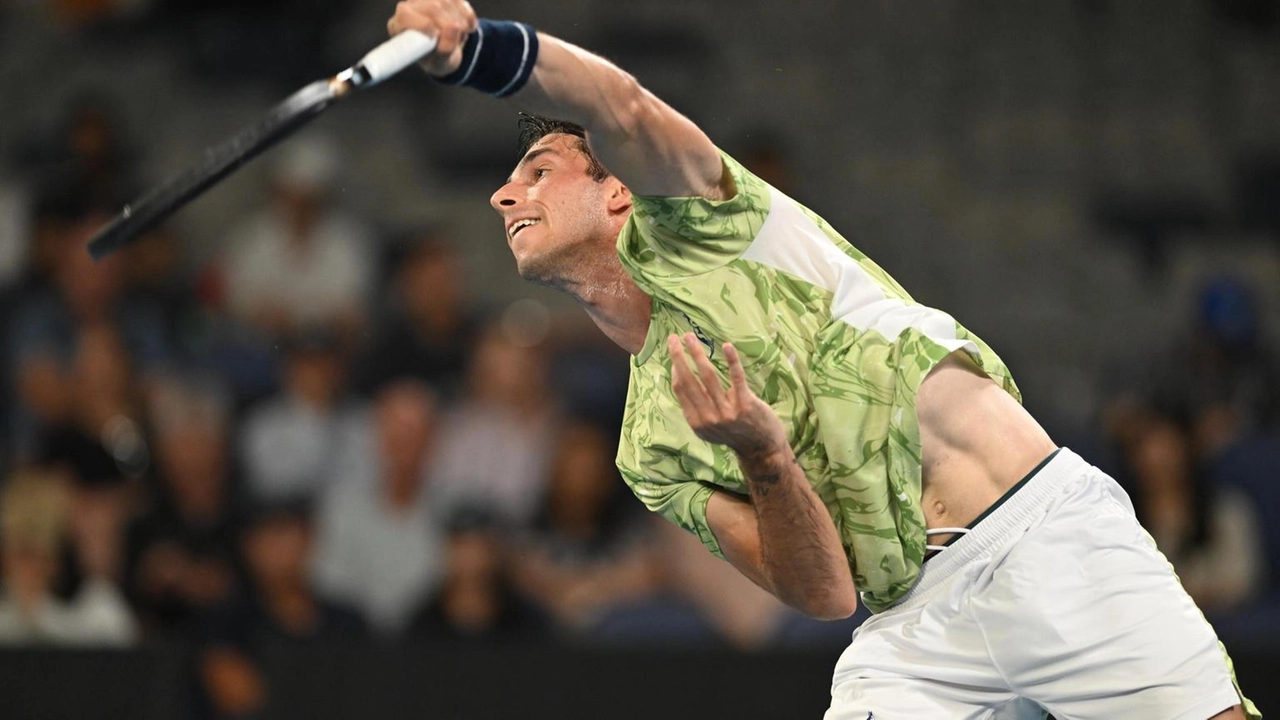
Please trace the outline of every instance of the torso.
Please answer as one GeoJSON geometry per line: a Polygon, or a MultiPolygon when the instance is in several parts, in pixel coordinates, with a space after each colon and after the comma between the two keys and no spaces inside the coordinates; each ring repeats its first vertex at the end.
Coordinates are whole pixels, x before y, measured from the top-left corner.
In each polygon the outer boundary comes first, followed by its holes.
{"type": "MultiPolygon", "coordinates": [[[[978,369],[964,352],[958,352],[941,362],[922,383],[917,394],[917,412],[920,430],[922,463],[922,504],[928,528],[967,526],[1058,447],[1019,403],[978,369]]],[[[950,535],[930,537],[930,544],[942,544],[950,535]]]]}
{"type": "MultiPolygon", "coordinates": [[[[662,342],[667,334],[693,332],[707,348],[713,367],[726,374],[719,343],[732,342],[742,357],[748,385],[782,420],[798,463],[835,523],[865,605],[875,612],[891,606],[913,586],[926,555],[926,528],[967,525],[1054,449],[1051,441],[1018,404],[1019,393],[1007,367],[991,349],[946,313],[915,303],[900,285],[811,211],[759,181],[726,157],[740,192],[733,200],[715,205],[678,198],[634,198],[636,209],[618,237],[618,260],[642,292],[652,298],[649,332],[634,361],[617,462],[623,477],[647,507],[698,535],[714,553],[720,549],[704,518],[707,496],[715,489],[742,496],[748,489],[733,452],[698,439],[690,429],[671,390],[670,361],[662,342]],[[955,351],[973,354],[983,374],[967,371],[955,351]]],[[[617,338],[633,347],[636,338],[617,338]]]]}

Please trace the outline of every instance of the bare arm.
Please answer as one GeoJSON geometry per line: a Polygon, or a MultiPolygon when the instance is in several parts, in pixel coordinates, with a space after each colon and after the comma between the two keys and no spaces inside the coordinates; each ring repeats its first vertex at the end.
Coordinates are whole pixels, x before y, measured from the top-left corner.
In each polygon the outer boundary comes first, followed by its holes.
{"type": "Polygon", "coordinates": [[[540,55],[529,83],[511,99],[522,110],[579,124],[586,128],[588,143],[604,165],[636,194],[669,197],[698,196],[716,199],[731,198],[735,191],[715,146],[699,127],[640,85],[636,79],[601,57],[540,32],[540,55]]]}
{"type": "Polygon", "coordinates": [[[731,386],[726,393],[696,338],[686,336],[683,348],[677,338],[668,339],[673,358],[673,386],[694,432],[704,439],[734,448],[749,486],[750,503],[721,492],[713,494],[707,505],[707,520],[726,558],[749,579],[806,614],[821,619],[839,619],[851,615],[857,607],[857,593],[835,525],[819,497],[813,491],[788,446],[784,430],[772,409],[749,390],[736,349],[726,343],[724,350],[730,365],[731,386]],[[688,368],[685,352],[686,347],[698,370],[697,375],[688,368]]]}
{"type": "Polygon", "coordinates": [[[707,511],[708,522],[726,558],[747,577],[788,604],[815,618],[831,620],[847,617],[857,608],[857,597],[844,550],[830,516],[788,451],[785,456],[779,452],[766,459],[745,460],[740,456],[751,494],[751,502],[746,502],[718,492],[709,501],[707,511]]]}
{"type": "MultiPolygon", "coordinates": [[[[697,126],[640,85],[635,78],[599,56],[544,33],[538,33],[539,53],[530,81],[509,100],[524,111],[578,124],[586,129],[589,144],[602,163],[635,194],[667,197],[700,196],[718,200],[734,196],[736,191],[715,146],[697,126]]],[[[422,63],[431,75],[444,76],[458,68],[465,35],[475,29],[477,20],[469,4],[461,0],[407,0],[399,4],[387,28],[393,35],[411,28],[439,38],[437,50],[422,63]]]]}

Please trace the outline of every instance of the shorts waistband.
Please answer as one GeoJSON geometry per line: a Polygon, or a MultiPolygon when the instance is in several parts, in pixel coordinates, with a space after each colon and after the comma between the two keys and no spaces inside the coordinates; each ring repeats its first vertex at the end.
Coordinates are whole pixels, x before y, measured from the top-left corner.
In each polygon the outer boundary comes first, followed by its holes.
{"type": "Polygon", "coordinates": [[[1005,543],[1012,534],[1021,532],[1039,515],[1043,514],[1056,497],[1067,487],[1070,482],[1092,467],[1088,462],[1067,448],[1060,448],[1045,464],[1024,481],[1020,488],[982,518],[971,530],[923,565],[917,584],[895,605],[885,611],[890,612],[921,603],[946,580],[970,562],[989,553],[992,549],[1005,543]]]}

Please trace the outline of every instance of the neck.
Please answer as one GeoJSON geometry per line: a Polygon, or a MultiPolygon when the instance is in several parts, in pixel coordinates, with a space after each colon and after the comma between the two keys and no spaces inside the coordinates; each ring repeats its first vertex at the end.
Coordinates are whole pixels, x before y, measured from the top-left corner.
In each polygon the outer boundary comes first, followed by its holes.
{"type": "Polygon", "coordinates": [[[558,283],[559,287],[575,299],[587,312],[589,316],[605,335],[631,355],[639,354],[644,345],[650,322],[651,300],[624,271],[616,255],[611,252],[604,255],[600,263],[584,268],[578,277],[558,283]]]}
{"type": "Polygon", "coordinates": [[[418,493],[418,479],[415,471],[407,474],[397,471],[392,471],[396,476],[387,478],[387,484],[384,497],[390,508],[396,512],[400,512],[414,508],[418,493]]]}

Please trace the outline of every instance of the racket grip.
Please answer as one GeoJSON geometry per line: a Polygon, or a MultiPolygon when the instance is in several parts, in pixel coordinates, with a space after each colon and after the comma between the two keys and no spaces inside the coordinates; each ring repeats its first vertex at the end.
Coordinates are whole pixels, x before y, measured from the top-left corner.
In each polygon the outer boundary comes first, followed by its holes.
{"type": "Polygon", "coordinates": [[[414,30],[407,30],[384,42],[364,56],[355,67],[364,69],[369,79],[360,85],[370,86],[388,79],[429,54],[436,47],[436,39],[414,30]]]}

